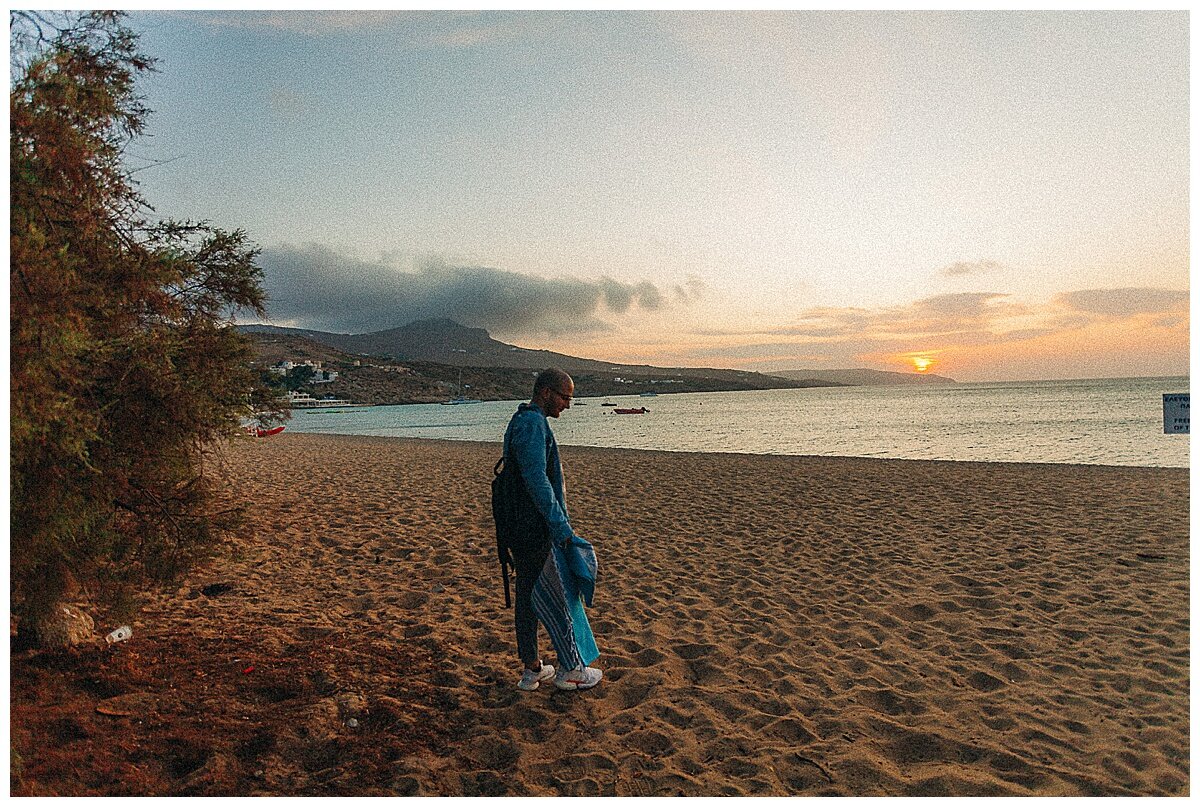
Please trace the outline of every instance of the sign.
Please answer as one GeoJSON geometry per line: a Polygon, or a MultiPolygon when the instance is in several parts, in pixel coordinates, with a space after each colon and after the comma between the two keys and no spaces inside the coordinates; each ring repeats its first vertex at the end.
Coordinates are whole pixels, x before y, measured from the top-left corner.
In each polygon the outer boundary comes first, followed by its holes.
{"type": "Polygon", "coordinates": [[[1190,392],[1180,394],[1163,394],[1163,406],[1164,434],[1190,434],[1190,392]]]}

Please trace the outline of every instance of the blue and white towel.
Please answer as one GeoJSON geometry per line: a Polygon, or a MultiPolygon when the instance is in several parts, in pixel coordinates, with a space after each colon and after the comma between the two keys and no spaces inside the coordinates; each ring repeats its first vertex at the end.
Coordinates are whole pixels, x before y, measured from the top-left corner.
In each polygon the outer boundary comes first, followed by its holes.
{"type": "Polygon", "coordinates": [[[590,605],[595,580],[596,562],[594,550],[585,540],[576,536],[566,547],[554,545],[533,591],[533,605],[539,619],[547,629],[561,666],[571,669],[590,664],[600,656],[584,608],[585,598],[590,605]],[[581,570],[591,577],[580,577],[574,570],[581,570]]]}

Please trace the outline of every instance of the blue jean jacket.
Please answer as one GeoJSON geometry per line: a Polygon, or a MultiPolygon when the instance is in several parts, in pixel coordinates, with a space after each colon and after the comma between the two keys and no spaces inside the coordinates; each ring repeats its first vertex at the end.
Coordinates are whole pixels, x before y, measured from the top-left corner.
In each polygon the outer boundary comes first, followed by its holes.
{"type": "Polygon", "coordinates": [[[596,555],[591,544],[573,532],[565,503],[565,490],[557,443],[543,410],[535,404],[522,403],[512,418],[504,436],[504,453],[516,457],[526,487],[539,511],[547,523],[552,544],[562,555],[565,564],[564,583],[568,596],[579,595],[588,606],[592,604],[597,571],[596,555]]]}

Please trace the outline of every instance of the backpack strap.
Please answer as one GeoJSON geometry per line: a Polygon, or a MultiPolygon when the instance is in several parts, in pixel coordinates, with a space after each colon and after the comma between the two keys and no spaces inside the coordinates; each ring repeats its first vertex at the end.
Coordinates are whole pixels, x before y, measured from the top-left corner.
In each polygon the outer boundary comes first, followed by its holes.
{"type": "MultiPolygon", "coordinates": [[[[504,545],[497,530],[497,551],[502,572],[506,608],[512,607],[510,587],[509,567],[512,563],[511,553],[508,547],[504,545]]],[[[504,472],[505,458],[503,454],[493,468],[494,477],[498,477],[504,472]]]]}

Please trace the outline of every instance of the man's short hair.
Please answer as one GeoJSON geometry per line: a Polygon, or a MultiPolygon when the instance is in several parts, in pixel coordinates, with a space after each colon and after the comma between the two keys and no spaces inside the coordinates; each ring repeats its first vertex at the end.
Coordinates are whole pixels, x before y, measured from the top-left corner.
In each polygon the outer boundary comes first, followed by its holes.
{"type": "Polygon", "coordinates": [[[535,397],[544,389],[550,389],[556,391],[561,391],[561,388],[571,381],[569,374],[558,368],[551,367],[540,372],[536,378],[533,393],[535,397]]]}

